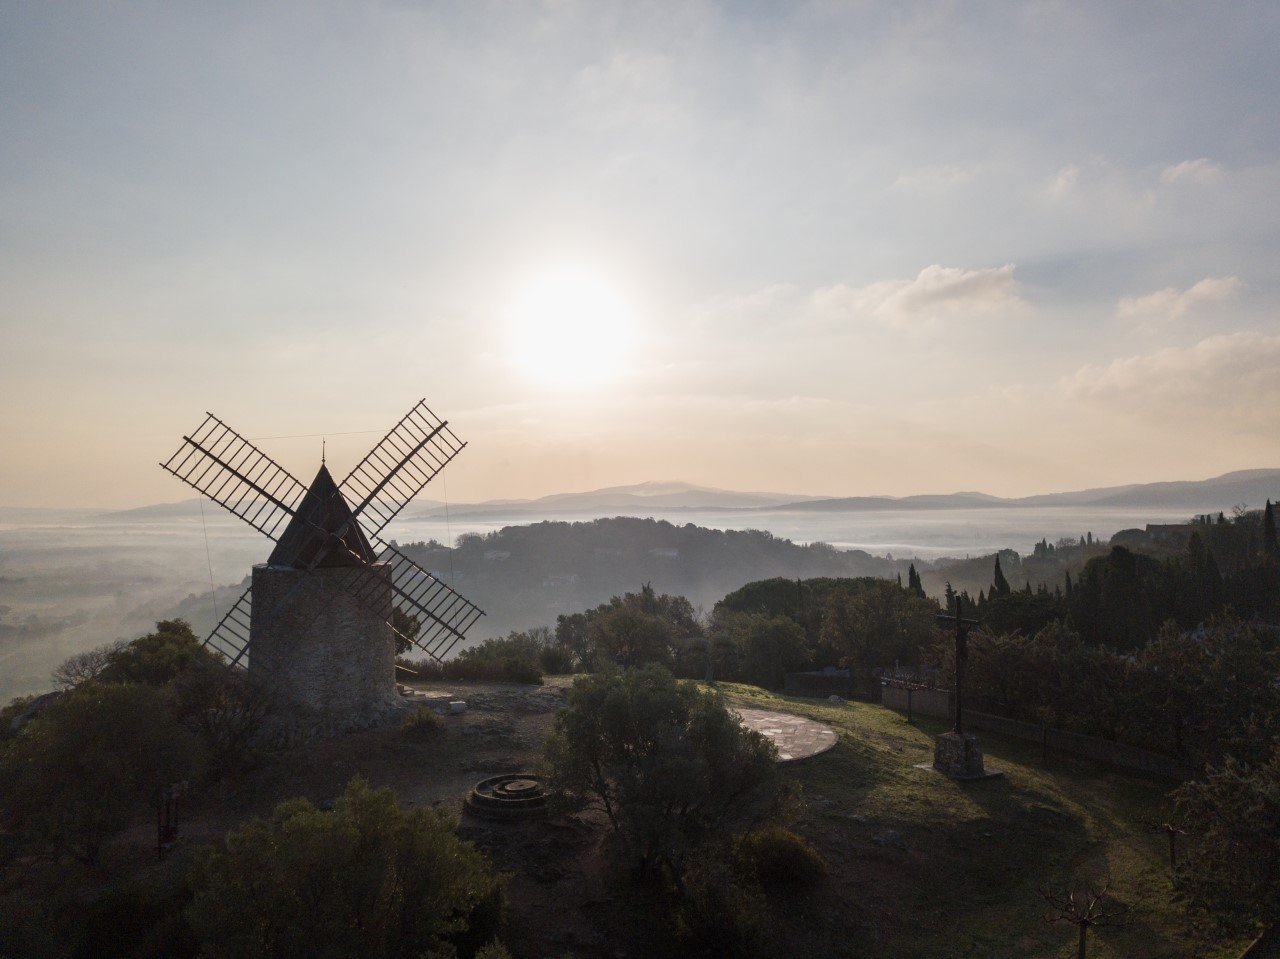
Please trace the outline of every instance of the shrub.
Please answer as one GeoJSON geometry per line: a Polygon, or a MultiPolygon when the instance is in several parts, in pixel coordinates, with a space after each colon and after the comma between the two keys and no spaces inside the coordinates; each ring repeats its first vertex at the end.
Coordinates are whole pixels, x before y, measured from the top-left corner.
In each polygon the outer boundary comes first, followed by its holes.
{"type": "Polygon", "coordinates": [[[400,725],[400,733],[403,738],[415,740],[425,740],[434,738],[445,727],[444,719],[428,706],[419,706],[405,716],[400,725]]]}
{"type": "Polygon", "coordinates": [[[40,719],[30,722],[6,746],[0,758],[0,801],[9,817],[28,833],[54,843],[89,865],[97,865],[101,847],[107,838],[124,826],[161,785],[193,777],[200,769],[202,749],[194,736],[177,722],[158,691],[145,686],[89,682],[60,697],[40,719]]]}
{"type": "Polygon", "coordinates": [[[505,638],[491,638],[478,645],[464,650],[455,658],[446,662],[443,669],[445,678],[454,680],[520,683],[538,685],[542,684],[542,671],[538,664],[538,656],[543,647],[523,634],[513,633],[505,638]]]}
{"type": "Polygon", "coordinates": [[[313,957],[337,959],[358,955],[408,959],[435,954],[450,955],[457,940],[469,934],[490,941],[496,930],[475,928],[478,908],[499,895],[500,884],[479,851],[457,839],[451,819],[429,808],[402,810],[389,789],[374,790],[358,778],[352,781],[332,812],[321,812],[303,798],[279,804],[270,820],[252,819],[228,834],[225,841],[206,855],[196,872],[196,892],[187,914],[207,957],[313,957]]]}
{"type": "Polygon", "coordinates": [[[749,959],[773,954],[767,922],[768,912],[766,899],[753,877],[744,874],[724,858],[704,852],[690,861],[683,878],[681,898],[676,917],[676,936],[693,952],[707,956],[749,959]]]}
{"type": "Polygon", "coordinates": [[[1180,817],[1190,825],[1195,838],[1181,858],[1175,876],[1175,888],[1191,910],[1204,914],[1225,929],[1246,933],[1255,931],[1258,924],[1272,925],[1280,921],[1280,746],[1274,746],[1270,762],[1249,767],[1229,757],[1220,768],[1210,768],[1201,780],[1186,783],[1175,792],[1180,817]]]}
{"type": "Polygon", "coordinates": [[[512,959],[510,952],[496,939],[481,948],[475,955],[475,959],[512,959]]]}
{"type": "Polygon", "coordinates": [[[704,692],[690,682],[679,682],[665,668],[653,665],[620,673],[579,678],[568,693],[568,707],[557,716],[555,729],[545,748],[551,788],[564,799],[600,809],[608,817],[619,853],[642,873],[665,868],[675,878],[681,874],[685,855],[699,846],[751,827],[777,814],[787,793],[775,764],[776,750],[766,738],[742,726],[716,693],[704,692]]]}
{"type": "Polygon", "coordinates": [[[539,666],[545,674],[558,675],[568,674],[574,672],[574,657],[572,652],[566,647],[558,645],[547,645],[540,651],[538,659],[539,666]]]}
{"type": "Polygon", "coordinates": [[[765,882],[811,884],[825,877],[827,870],[826,863],[820,855],[805,839],[791,831],[777,826],[771,826],[745,834],[738,840],[736,852],[740,862],[765,882]]]}
{"type": "Polygon", "coordinates": [[[445,677],[443,664],[434,659],[411,660],[398,656],[396,660],[397,666],[403,668],[397,671],[397,679],[402,682],[443,680],[445,677]]]}

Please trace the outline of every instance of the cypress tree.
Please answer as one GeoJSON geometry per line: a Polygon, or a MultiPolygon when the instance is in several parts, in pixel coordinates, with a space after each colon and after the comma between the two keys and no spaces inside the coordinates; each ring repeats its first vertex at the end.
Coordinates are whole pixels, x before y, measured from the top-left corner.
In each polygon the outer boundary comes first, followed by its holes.
{"type": "Polygon", "coordinates": [[[999,555],[997,553],[995,561],[992,592],[998,595],[1008,595],[1011,591],[1010,585],[1002,572],[999,555]]]}
{"type": "Polygon", "coordinates": [[[1263,521],[1263,544],[1265,555],[1274,558],[1280,555],[1280,544],[1277,540],[1277,531],[1273,505],[1268,498],[1265,507],[1263,521]]]}

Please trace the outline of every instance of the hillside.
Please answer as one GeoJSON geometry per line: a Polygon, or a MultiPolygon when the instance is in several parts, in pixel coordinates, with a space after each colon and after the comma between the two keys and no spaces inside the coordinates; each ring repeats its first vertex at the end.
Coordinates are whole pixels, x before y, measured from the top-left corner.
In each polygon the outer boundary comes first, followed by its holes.
{"type": "Polygon", "coordinates": [[[402,544],[402,549],[423,566],[451,583],[488,612],[477,631],[487,635],[538,625],[553,625],[558,614],[577,612],[649,582],[659,592],[684,595],[695,605],[709,609],[720,597],[750,581],[779,576],[795,578],[822,576],[896,576],[899,564],[861,551],[838,551],[824,544],[801,546],[761,531],[721,531],[651,519],[617,518],[574,523],[545,521],[526,526],[511,526],[486,536],[462,536],[454,551],[437,544],[402,544]]]}

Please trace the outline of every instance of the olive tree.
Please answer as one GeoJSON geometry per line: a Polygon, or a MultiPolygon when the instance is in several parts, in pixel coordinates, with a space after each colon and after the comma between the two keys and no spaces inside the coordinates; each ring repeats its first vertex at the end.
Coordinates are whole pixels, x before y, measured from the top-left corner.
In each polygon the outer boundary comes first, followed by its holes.
{"type": "Polygon", "coordinates": [[[568,693],[568,707],[559,714],[545,750],[551,788],[562,797],[605,813],[617,851],[644,875],[665,870],[679,884],[688,853],[706,843],[744,831],[778,813],[787,792],[775,764],[776,750],[766,738],[742,726],[718,695],[676,678],[663,667],[651,665],[623,672],[579,678],[568,693]]]}

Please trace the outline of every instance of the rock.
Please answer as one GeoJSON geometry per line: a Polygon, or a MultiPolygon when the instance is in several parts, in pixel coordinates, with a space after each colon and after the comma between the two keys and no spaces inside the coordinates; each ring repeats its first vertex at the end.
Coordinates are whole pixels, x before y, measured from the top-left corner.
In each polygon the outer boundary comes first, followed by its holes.
{"type": "Polygon", "coordinates": [[[828,702],[835,704],[842,704],[846,702],[844,698],[836,694],[833,694],[828,697],[828,702]]]}

